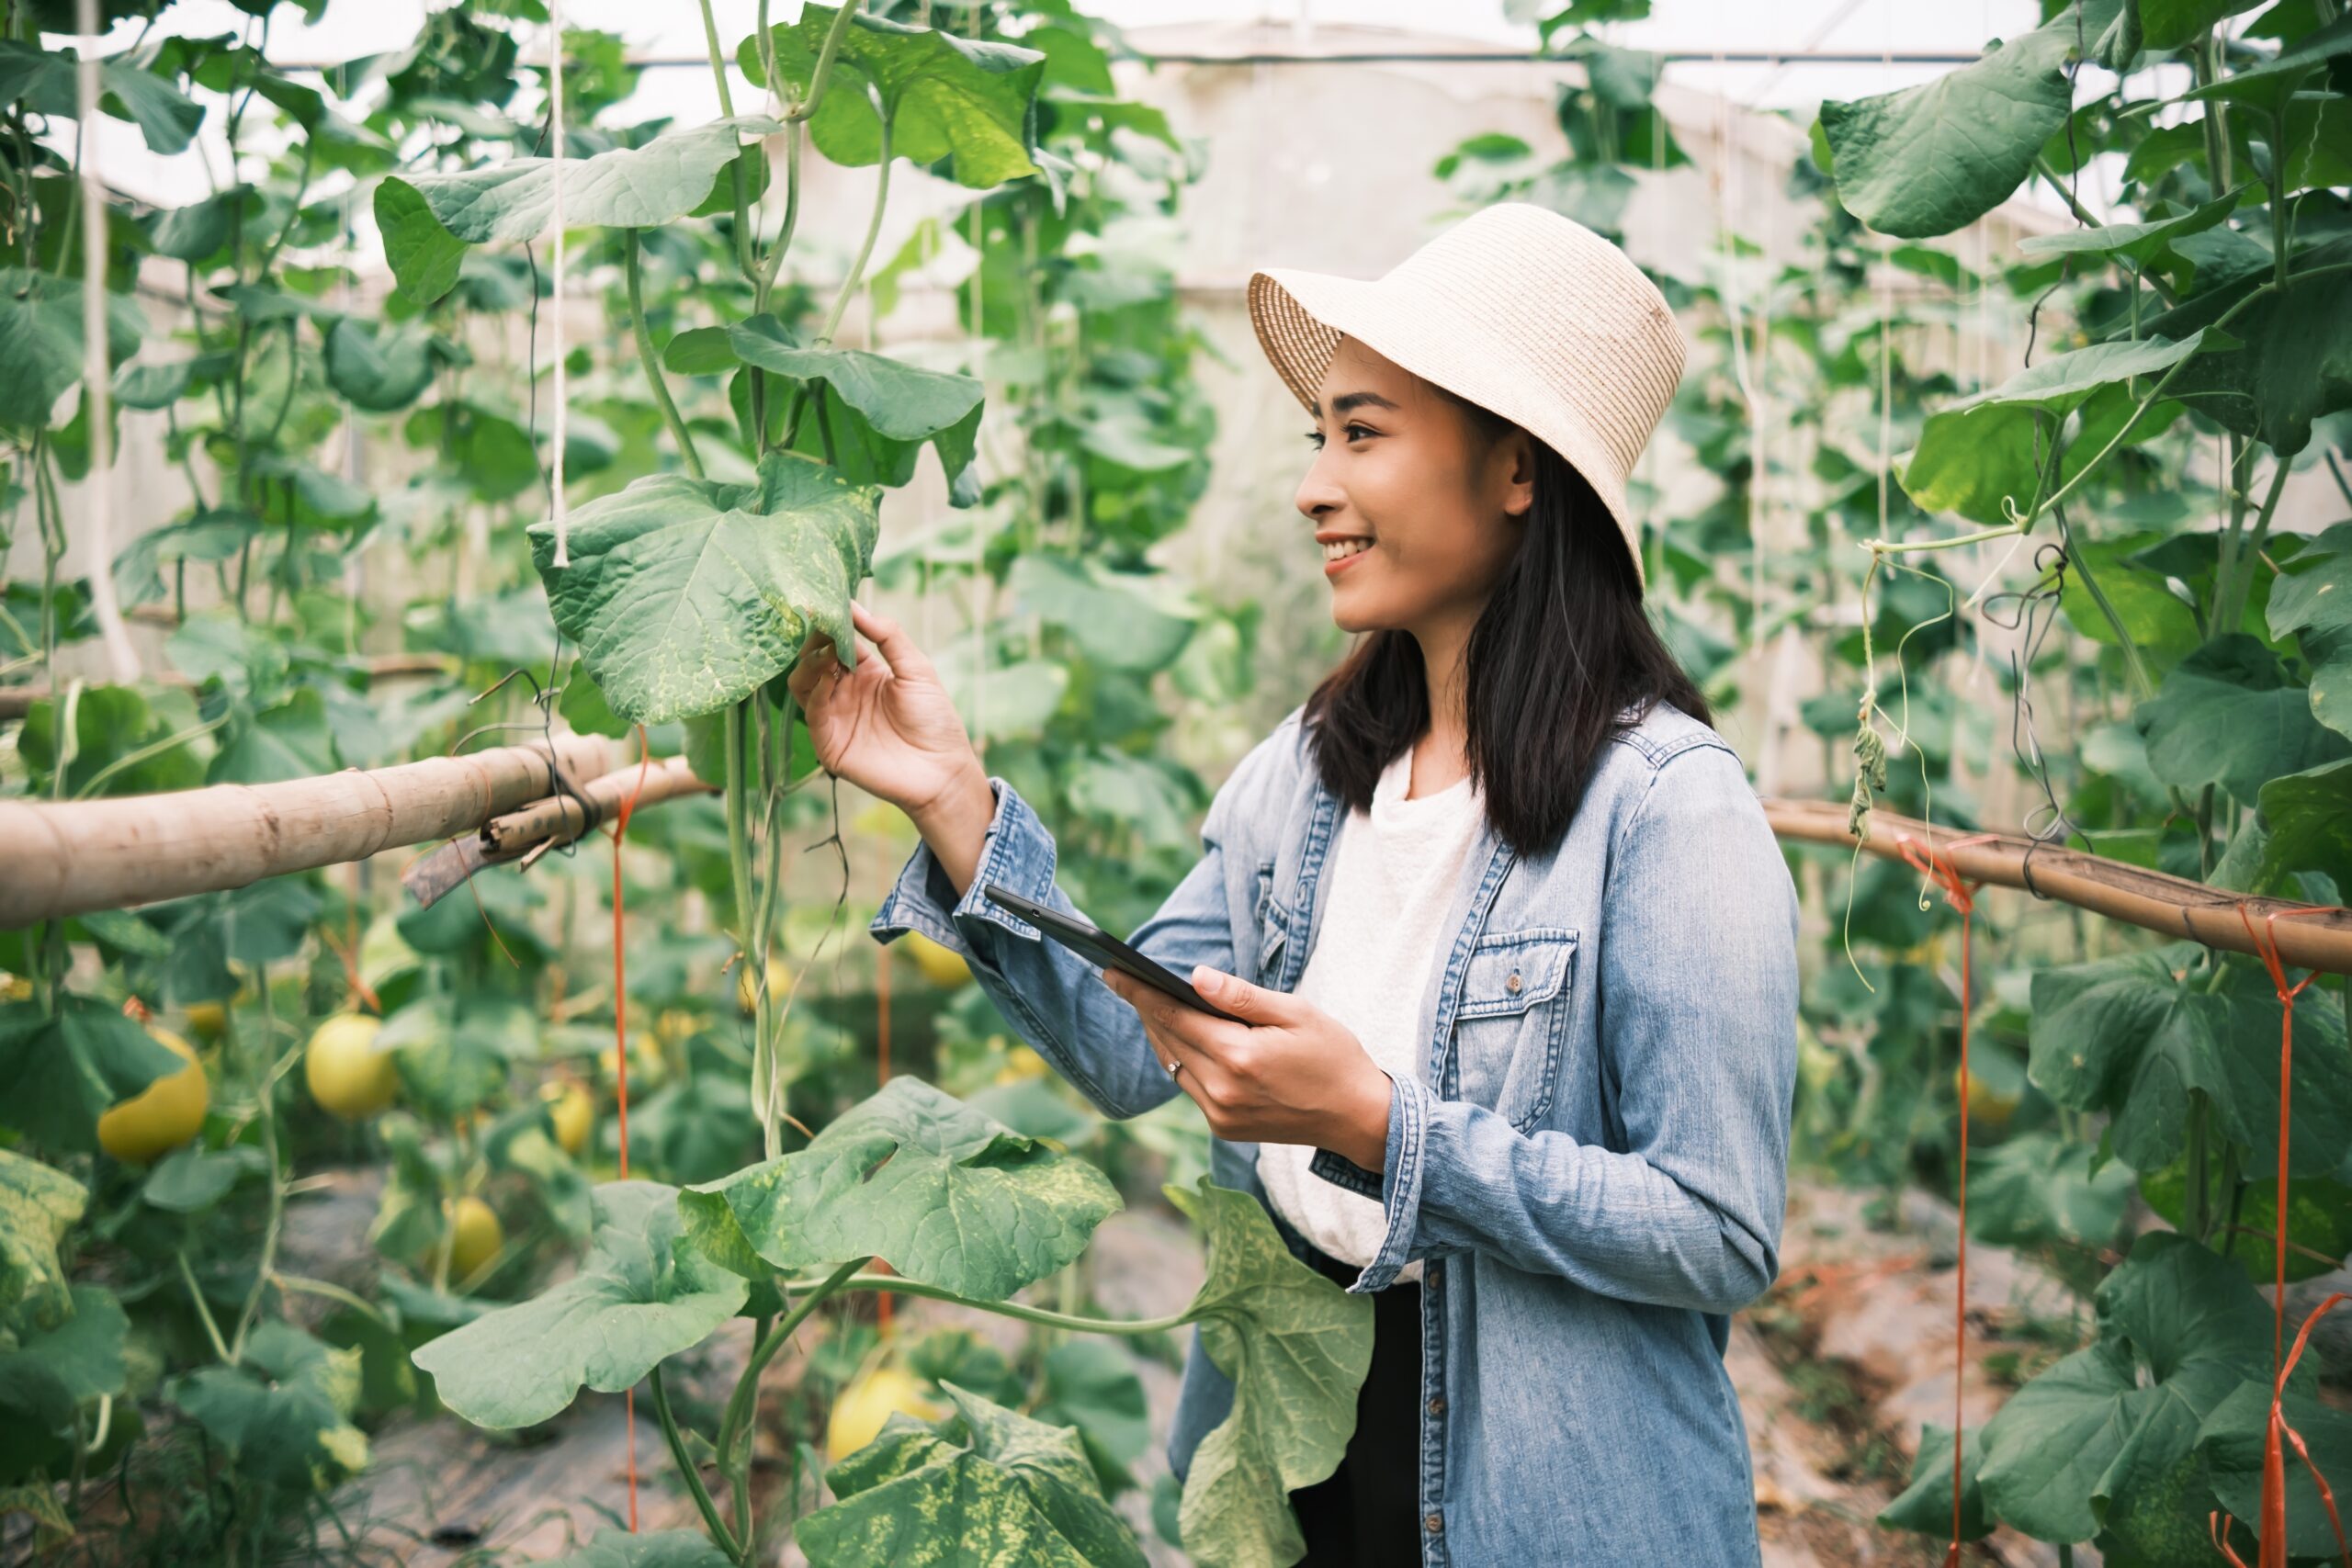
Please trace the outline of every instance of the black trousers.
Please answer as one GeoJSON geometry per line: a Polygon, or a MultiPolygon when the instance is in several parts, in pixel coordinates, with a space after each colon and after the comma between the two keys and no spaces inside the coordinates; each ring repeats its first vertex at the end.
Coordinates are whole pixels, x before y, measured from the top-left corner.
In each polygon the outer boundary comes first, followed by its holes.
{"type": "MultiPolygon", "coordinates": [[[[1374,1293],[1374,1343],[1370,1370],[1359,1394],[1356,1425],[1339,1469],[1329,1478],[1289,1494],[1308,1550],[1300,1568],[1418,1568],[1421,1561],[1418,1469],[1422,1395],[1421,1286],[1415,1280],[1374,1293]]],[[[1316,1268],[1342,1285],[1351,1283],[1361,1269],[1316,1256],[1316,1268]]]]}

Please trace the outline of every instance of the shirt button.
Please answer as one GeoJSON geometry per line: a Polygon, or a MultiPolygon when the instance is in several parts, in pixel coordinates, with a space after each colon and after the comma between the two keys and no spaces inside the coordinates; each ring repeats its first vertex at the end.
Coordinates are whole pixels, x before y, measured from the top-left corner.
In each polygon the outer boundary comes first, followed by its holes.
{"type": "Polygon", "coordinates": [[[1426,1530],[1432,1535],[1441,1533],[1442,1529],[1442,1517],[1439,1513],[1431,1512],[1425,1517],[1424,1523],[1426,1530]]]}
{"type": "Polygon", "coordinates": [[[1442,1416],[1445,1406],[1445,1399],[1442,1396],[1430,1397],[1427,1404],[1427,1410],[1430,1416],[1442,1416]]]}
{"type": "Polygon", "coordinates": [[[1507,978],[1505,985],[1507,990],[1514,994],[1520,991],[1522,987],[1521,976],[1519,971],[1513,971],[1507,978]]]}

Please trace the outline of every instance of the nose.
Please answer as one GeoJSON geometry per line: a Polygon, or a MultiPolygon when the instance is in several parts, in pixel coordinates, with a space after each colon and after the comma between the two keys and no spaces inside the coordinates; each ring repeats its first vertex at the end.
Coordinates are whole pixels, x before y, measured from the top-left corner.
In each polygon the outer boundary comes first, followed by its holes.
{"type": "Polygon", "coordinates": [[[1303,515],[1318,524],[1345,505],[1345,496],[1331,469],[1329,447],[1318,452],[1300,483],[1295,497],[1295,505],[1303,515]]]}

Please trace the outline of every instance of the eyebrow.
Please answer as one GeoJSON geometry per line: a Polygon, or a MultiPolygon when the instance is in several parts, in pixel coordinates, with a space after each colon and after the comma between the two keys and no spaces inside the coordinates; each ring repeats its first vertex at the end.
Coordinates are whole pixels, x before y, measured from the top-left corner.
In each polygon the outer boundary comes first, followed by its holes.
{"type": "MultiPolygon", "coordinates": [[[[1365,390],[1341,394],[1332,399],[1332,412],[1335,416],[1344,414],[1362,407],[1369,406],[1396,411],[1400,406],[1376,392],[1365,390]]],[[[1310,404],[1312,412],[1319,418],[1323,416],[1319,400],[1310,404]]]]}

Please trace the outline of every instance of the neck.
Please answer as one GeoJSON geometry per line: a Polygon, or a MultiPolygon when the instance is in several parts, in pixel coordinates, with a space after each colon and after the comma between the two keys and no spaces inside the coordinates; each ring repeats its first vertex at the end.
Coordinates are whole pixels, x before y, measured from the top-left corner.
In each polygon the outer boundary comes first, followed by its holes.
{"type": "Polygon", "coordinates": [[[1424,660],[1426,687],[1430,700],[1430,729],[1417,747],[1417,757],[1429,765],[1417,770],[1417,780],[1430,779],[1451,783],[1466,772],[1466,695],[1464,657],[1474,619],[1451,620],[1417,629],[1414,635],[1424,660]]]}

